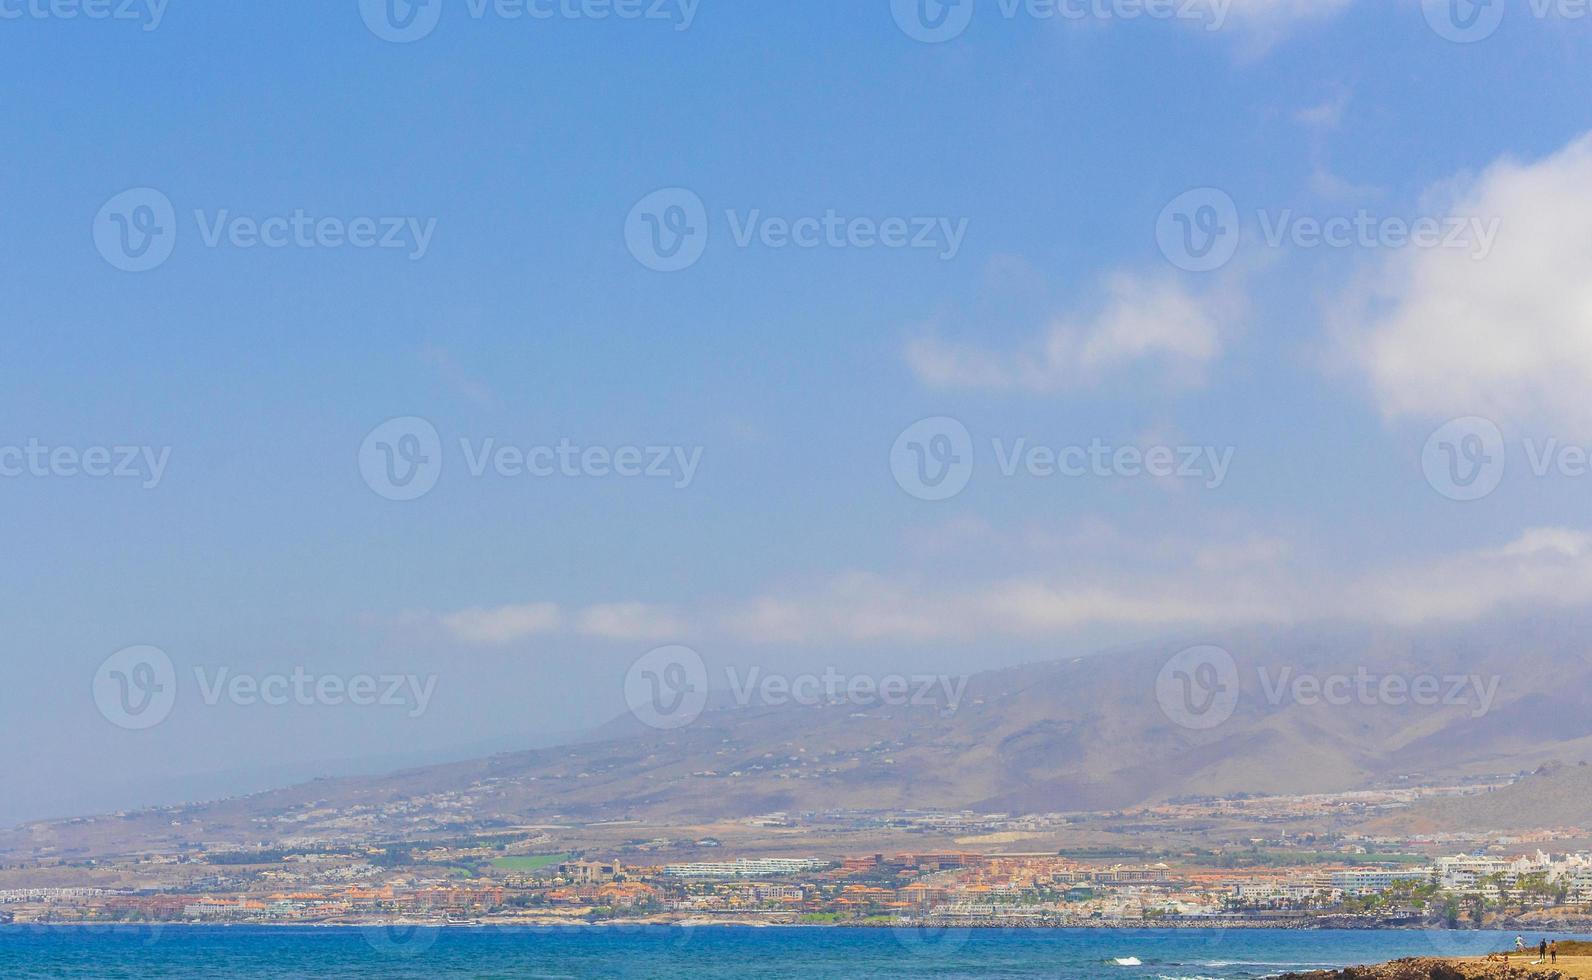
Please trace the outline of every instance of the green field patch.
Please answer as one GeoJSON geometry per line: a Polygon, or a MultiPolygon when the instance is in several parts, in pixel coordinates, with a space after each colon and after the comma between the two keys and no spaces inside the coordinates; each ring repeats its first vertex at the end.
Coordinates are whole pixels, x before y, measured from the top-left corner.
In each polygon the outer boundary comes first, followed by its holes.
{"type": "Polygon", "coordinates": [[[502,870],[524,872],[534,872],[550,866],[566,862],[571,858],[568,854],[555,854],[553,855],[539,855],[507,856],[494,859],[491,863],[492,867],[502,870]]]}

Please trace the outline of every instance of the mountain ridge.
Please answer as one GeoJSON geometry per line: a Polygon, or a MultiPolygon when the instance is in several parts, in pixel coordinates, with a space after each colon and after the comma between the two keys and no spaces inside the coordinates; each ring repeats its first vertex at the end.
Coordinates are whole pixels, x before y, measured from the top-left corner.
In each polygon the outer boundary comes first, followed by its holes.
{"type": "MultiPolygon", "coordinates": [[[[356,829],[376,838],[414,832],[417,809],[435,814],[425,827],[439,831],[553,821],[701,822],[785,811],[928,809],[1023,814],[1112,810],[1193,796],[1306,794],[1497,774],[1592,758],[1592,652],[1576,623],[1515,631],[1400,631],[1315,627],[1225,634],[1214,640],[1223,652],[1218,686],[1233,690],[1230,718],[1186,718],[1167,679],[1184,641],[1140,645],[1101,656],[1046,662],[973,674],[957,707],[883,704],[877,697],[809,706],[711,705],[692,724],[672,731],[653,730],[630,716],[613,720],[579,741],[384,774],[324,779],[245,797],[183,807],[174,827],[170,808],[113,817],[120,836],[150,850],[197,838],[264,840],[356,829]],[[1471,683],[1464,694],[1417,705],[1408,691],[1429,690],[1426,679],[1471,683]]],[[[15,853],[69,845],[71,821],[37,822],[0,836],[0,850],[15,853]]]]}

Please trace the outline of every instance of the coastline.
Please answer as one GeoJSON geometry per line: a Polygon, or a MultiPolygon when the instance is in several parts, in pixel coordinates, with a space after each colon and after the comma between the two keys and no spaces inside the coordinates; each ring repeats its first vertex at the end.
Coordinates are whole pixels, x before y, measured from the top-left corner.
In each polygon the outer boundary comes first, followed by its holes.
{"type": "MultiPolygon", "coordinates": [[[[1168,977],[1243,980],[1294,972],[1298,977],[1409,980],[1428,974],[1382,975],[1358,967],[1354,972],[1307,974],[1417,955],[1470,956],[1501,948],[1514,938],[1495,933],[1464,937],[1424,936],[1406,931],[1356,932],[1133,930],[957,930],[917,932],[872,928],[750,927],[703,923],[701,928],[498,928],[456,925],[442,930],[336,926],[221,926],[0,929],[0,948],[7,951],[7,977],[36,980],[72,975],[107,976],[124,972],[196,980],[220,974],[244,980],[270,980],[281,975],[383,976],[400,980],[536,975],[552,962],[569,964],[571,976],[619,976],[645,961],[649,975],[687,980],[734,980],[751,976],[788,976],[791,962],[815,980],[847,980],[858,976],[935,974],[950,980],[976,980],[992,971],[1024,980],[1164,980],[1168,977]]],[[[1467,971],[1436,974],[1444,980],[1471,977],[1467,971]]],[[[1541,976],[1518,974],[1508,980],[1543,980],[1541,976]]]]}
{"type": "MultiPolygon", "coordinates": [[[[119,929],[302,929],[325,930],[414,929],[461,931],[510,928],[533,930],[739,929],[976,931],[981,932],[1134,932],[1141,933],[1203,931],[1406,933],[1461,936],[1501,931],[1494,929],[1437,930],[1418,924],[1271,923],[1254,921],[1154,923],[1118,921],[1042,923],[1027,921],[994,922],[984,921],[954,922],[931,920],[819,922],[721,917],[585,920],[556,918],[538,919],[490,917],[465,921],[441,921],[407,918],[328,922],[298,921],[197,922],[189,920],[126,920],[0,923],[0,932],[33,929],[103,931],[119,929]]],[[[1558,935],[1592,935],[1592,921],[1552,927],[1558,935]]]]}

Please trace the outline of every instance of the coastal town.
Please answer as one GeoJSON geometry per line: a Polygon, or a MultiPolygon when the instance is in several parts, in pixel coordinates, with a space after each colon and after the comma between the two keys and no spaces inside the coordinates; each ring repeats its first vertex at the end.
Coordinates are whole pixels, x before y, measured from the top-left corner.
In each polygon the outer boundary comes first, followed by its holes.
{"type": "MultiPolygon", "coordinates": [[[[191,844],[176,851],[72,860],[45,857],[0,864],[0,921],[22,924],[105,923],[370,924],[576,926],[609,923],[723,923],[781,925],[904,925],[991,927],[1399,927],[1482,928],[1592,924],[1592,850],[1564,846],[1588,837],[1579,827],[1517,835],[1490,834],[1381,837],[1337,833],[1255,837],[1217,847],[1134,854],[1107,849],[1018,847],[1040,836],[1048,821],[1078,821],[1078,817],[916,813],[770,814],[737,822],[748,833],[817,840],[806,831],[838,821],[936,830],[982,846],[843,853],[756,853],[723,839],[630,838],[607,848],[558,849],[559,827],[523,827],[425,840],[371,843],[302,840],[252,846],[191,844]]],[[[1263,813],[1278,802],[1252,799],[1159,807],[1168,820],[1234,808],[1263,813]]],[[[1295,800],[1295,811],[1346,801],[1295,800]]]]}

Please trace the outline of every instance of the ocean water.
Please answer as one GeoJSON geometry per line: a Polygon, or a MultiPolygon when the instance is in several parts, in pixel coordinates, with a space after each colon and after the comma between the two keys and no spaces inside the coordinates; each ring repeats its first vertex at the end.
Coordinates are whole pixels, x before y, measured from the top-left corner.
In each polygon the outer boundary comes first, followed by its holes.
{"type": "Polygon", "coordinates": [[[533,978],[936,978],[1118,978],[1122,980],[1246,980],[1293,970],[1352,965],[1417,955],[1468,955],[1512,945],[1513,934],[1467,932],[1230,930],[914,930],[822,928],[694,928],[452,929],[196,927],[12,927],[0,927],[0,979],[87,978],[94,980],[182,980],[331,978],[526,980],[533,978]]]}

